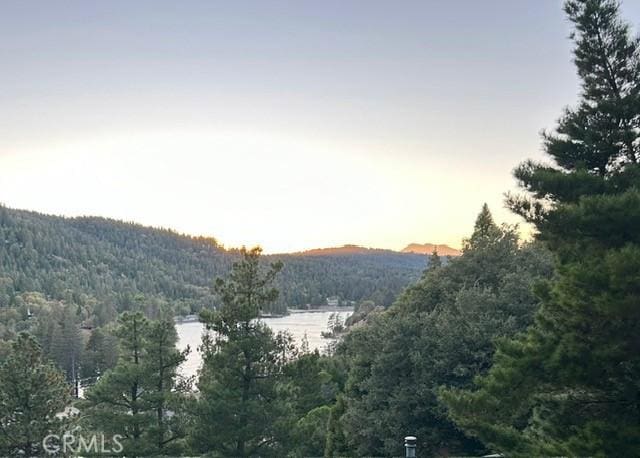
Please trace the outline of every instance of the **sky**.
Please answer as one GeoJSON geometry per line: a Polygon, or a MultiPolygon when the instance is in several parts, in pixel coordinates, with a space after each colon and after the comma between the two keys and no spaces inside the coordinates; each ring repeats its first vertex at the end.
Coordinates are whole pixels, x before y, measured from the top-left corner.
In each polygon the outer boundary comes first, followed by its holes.
{"type": "MultiPolygon", "coordinates": [[[[399,250],[411,242],[445,243],[458,248],[484,202],[488,203],[497,222],[519,222],[504,206],[504,193],[516,187],[510,171],[525,158],[542,159],[540,130],[552,128],[563,107],[575,102],[579,89],[571,59],[570,27],[557,0],[275,1],[39,1],[3,0],[0,18],[0,202],[8,206],[70,216],[97,215],[168,228],[191,234],[213,236],[226,246],[262,245],[266,252],[285,252],[350,243],[399,250]]],[[[622,12],[635,28],[640,22],[640,2],[625,0],[622,12]]]]}

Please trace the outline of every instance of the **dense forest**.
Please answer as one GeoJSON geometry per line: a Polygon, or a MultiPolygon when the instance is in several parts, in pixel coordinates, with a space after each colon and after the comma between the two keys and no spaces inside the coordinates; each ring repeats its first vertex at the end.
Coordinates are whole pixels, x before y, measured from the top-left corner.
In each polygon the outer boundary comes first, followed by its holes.
{"type": "MultiPolygon", "coordinates": [[[[445,262],[434,252],[427,267],[385,309],[365,300],[356,306],[357,320],[349,320],[339,342],[325,354],[295,346],[287,332],[274,333],[259,317],[280,295],[288,262],[295,264],[296,257],[265,257],[258,248],[235,252],[226,269],[212,270],[211,294],[217,307],[204,307],[198,315],[206,330],[200,350],[204,362],[195,380],[181,376],[178,369],[192,349],[178,350],[172,307],[132,307],[109,319],[110,324],[83,334],[80,327],[86,311],[69,286],[71,300],[54,302],[38,291],[7,296],[2,318],[5,327],[12,309],[27,315],[0,350],[0,455],[37,456],[52,449],[62,451],[64,431],[82,431],[83,437],[101,437],[102,453],[72,440],[66,454],[134,456],[293,457],[401,456],[404,436],[417,435],[418,456],[493,456],[516,457],[559,456],[640,457],[640,116],[640,38],[633,37],[614,0],[566,0],[565,12],[573,26],[574,59],[582,85],[579,104],[564,111],[555,130],[543,134],[548,163],[525,162],[514,170],[522,192],[507,196],[507,206],[535,227],[533,240],[521,240],[517,227],[497,224],[486,204],[482,206],[460,256],[445,262]],[[90,380],[83,398],[71,396],[79,373],[90,380]]],[[[56,279],[64,285],[64,273],[81,267],[65,264],[64,237],[53,237],[51,257],[27,265],[55,264],[56,279]]],[[[211,241],[186,239],[149,230],[158,237],[225,254],[211,241]]],[[[312,275],[331,275],[335,259],[330,259],[312,275]]],[[[6,245],[33,247],[35,233],[6,245]]],[[[88,221],[51,219],[68,230],[88,221]]],[[[41,216],[5,210],[3,218],[37,218],[41,216]]],[[[121,250],[123,256],[135,254],[135,243],[121,250]]],[[[105,253],[85,256],[105,263],[105,253]]],[[[343,261],[357,272],[350,254],[343,261]]],[[[400,260],[386,259],[388,269],[400,260]]]]}
{"type": "MultiPolygon", "coordinates": [[[[119,312],[137,308],[140,301],[149,310],[158,308],[160,304],[170,304],[176,314],[198,313],[201,309],[217,305],[218,298],[212,293],[212,279],[228,272],[233,261],[238,258],[238,250],[225,250],[215,239],[182,235],[169,230],[149,228],[134,224],[100,218],[64,218],[0,207],[0,307],[15,306],[24,293],[41,293],[47,298],[92,308],[98,325],[108,322],[119,312]]],[[[270,261],[284,260],[285,268],[276,283],[282,294],[265,312],[285,313],[287,306],[292,308],[313,305],[323,305],[327,297],[337,297],[343,301],[372,300],[381,305],[389,305],[402,289],[417,278],[428,262],[425,256],[382,250],[361,249],[354,253],[329,252],[325,255],[297,254],[265,256],[270,261]]]]}

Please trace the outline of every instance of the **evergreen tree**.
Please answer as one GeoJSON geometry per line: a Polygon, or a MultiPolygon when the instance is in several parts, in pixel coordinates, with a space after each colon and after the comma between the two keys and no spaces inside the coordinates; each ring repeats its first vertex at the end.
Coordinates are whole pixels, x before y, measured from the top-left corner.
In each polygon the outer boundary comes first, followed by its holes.
{"type": "Polygon", "coordinates": [[[70,403],[70,387],[65,381],[64,375],[50,363],[44,360],[40,347],[34,338],[25,333],[21,333],[12,344],[9,354],[0,365],[0,456],[36,456],[44,454],[42,442],[48,434],[62,434],[65,419],[56,415],[63,413],[70,403]]]}
{"type": "Polygon", "coordinates": [[[243,259],[234,265],[228,279],[217,279],[215,288],[222,301],[220,309],[212,312],[202,311],[201,318],[208,331],[213,333],[203,342],[204,362],[198,384],[200,395],[194,408],[195,424],[192,434],[193,445],[200,451],[211,453],[215,456],[233,456],[237,457],[279,455],[278,450],[289,428],[285,424],[288,420],[288,405],[279,389],[279,382],[289,349],[286,339],[278,338],[259,318],[260,310],[277,297],[277,291],[271,285],[282,264],[273,264],[267,272],[262,270],[259,262],[261,249],[255,248],[249,251],[242,250],[243,259]]]}
{"type": "Polygon", "coordinates": [[[169,313],[159,319],[151,322],[149,327],[145,363],[150,379],[148,402],[155,411],[155,421],[150,433],[155,442],[154,454],[161,455],[178,453],[182,450],[185,433],[185,419],[183,414],[186,394],[190,387],[190,381],[182,380],[177,374],[178,367],[185,361],[190,349],[180,351],[176,349],[177,335],[173,318],[169,313]]]}
{"type": "Polygon", "coordinates": [[[640,144],[640,42],[630,35],[629,28],[619,17],[618,3],[611,0],[568,0],[565,5],[566,14],[574,24],[575,62],[582,81],[582,98],[577,108],[567,110],[559,122],[556,134],[545,134],[547,152],[556,164],[547,167],[529,162],[516,169],[516,173],[528,195],[510,197],[509,202],[514,210],[536,224],[540,236],[556,254],[557,276],[553,281],[539,285],[535,290],[543,302],[534,324],[523,337],[501,342],[489,375],[478,379],[477,390],[443,391],[443,398],[457,424],[496,450],[514,456],[550,455],[589,456],[640,456],[640,450],[640,293],[638,289],[640,266],[640,173],[637,166],[640,144]]]}
{"type": "Polygon", "coordinates": [[[80,377],[80,365],[81,361],[83,344],[77,315],[73,306],[66,306],[61,312],[60,321],[54,324],[54,328],[50,344],[49,355],[64,372],[67,380],[74,386],[74,395],[78,397],[80,377]]]}
{"type": "Polygon", "coordinates": [[[86,411],[85,417],[90,427],[104,434],[108,439],[116,435],[122,436],[123,454],[137,456],[149,454],[153,449],[152,440],[147,436],[153,422],[153,410],[146,399],[148,395],[149,375],[144,364],[146,353],[146,336],[149,324],[148,320],[139,312],[133,313],[125,312],[119,318],[114,334],[119,340],[119,357],[116,366],[104,374],[86,393],[86,399],[81,408],[86,411]]]}
{"type": "Polygon", "coordinates": [[[438,253],[437,248],[434,248],[434,250],[431,255],[429,261],[429,269],[436,269],[442,267],[442,261],[438,253]]]}
{"type": "Polygon", "coordinates": [[[335,456],[346,456],[347,450],[349,450],[348,441],[344,430],[342,418],[345,413],[345,404],[344,397],[339,395],[335,403],[331,408],[329,414],[329,418],[327,422],[327,427],[325,440],[324,457],[327,458],[332,458],[335,456]]]}
{"type": "Polygon", "coordinates": [[[428,260],[427,261],[427,268],[423,272],[423,276],[429,272],[437,269],[443,266],[442,261],[439,255],[436,246],[433,251],[430,255],[427,255],[428,260]]]}
{"type": "Polygon", "coordinates": [[[125,312],[120,316],[118,327],[113,331],[119,342],[119,356],[116,366],[108,371],[87,391],[86,400],[81,404],[87,424],[94,430],[104,434],[107,439],[117,435],[122,436],[123,453],[128,456],[176,454],[180,452],[184,435],[184,404],[183,393],[188,387],[178,383],[177,368],[185,360],[188,350],[178,351],[175,347],[177,337],[173,321],[169,316],[157,321],[149,321],[139,312],[125,312]]]}
{"type": "Polygon", "coordinates": [[[544,225],[550,212],[560,203],[576,203],[586,195],[616,194],[637,184],[638,168],[628,166],[637,164],[640,159],[640,39],[632,36],[628,25],[620,19],[618,3],[614,0],[570,0],[565,3],[565,10],[575,29],[571,36],[575,44],[574,53],[577,72],[582,82],[581,99],[575,109],[567,108],[559,120],[556,132],[544,132],[545,150],[555,164],[547,165],[528,161],[520,165],[513,173],[528,194],[509,196],[508,203],[514,211],[533,223],[544,225]]]}
{"type": "Polygon", "coordinates": [[[96,379],[102,375],[109,369],[115,366],[117,359],[117,338],[100,328],[97,328],[92,331],[86,344],[82,355],[81,374],[83,378],[90,379],[96,379]]]}
{"type": "Polygon", "coordinates": [[[539,301],[530,291],[531,283],[542,277],[548,277],[552,271],[550,259],[539,246],[531,245],[520,247],[514,227],[495,225],[486,205],[479,214],[472,236],[466,241],[463,255],[440,268],[431,270],[416,284],[409,288],[388,311],[371,316],[366,325],[351,330],[338,350],[338,357],[345,357],[349,366],[349,376],[344,393],[341,397],[341,413],[336,406],[331,416],[327,451],[338,456],[353,453],[358,456],[396,456],[402,452],[402,444],[398,439],[411,433],[419,437],[422,453],[435,456],[452,454],[473,455],[483,451],[482,443],[463,434],[449,419],[437,395],[440,386],[470,387],[475,376],[485,373],[489,368],[495,348],[492,340],[500,336],[512,336],[530,324],[539,301]]]}
{"type": "Polygon", "coordinates": [[[479,214],[478,215],[474,224],[474,230],[471,236],[464,244],[463,251],[466,251],[481,248],[486,245],[494,242],[501,235],[499,229],[495,223],[492,215],[487,204],[484,203],[479,214]]]}
{"type": "Polygon", "coordinates": [[[343,389],[346,376],[346,368],[342,365],[343,360],[327,356],[322,356],[317,350],[310,353],[302,352],[285,366],[283,373],[287,399],[291,406],[291,423],[286,440],[286,448],[291,456],[323,456],[327,439],[329,416],[338,393],[343,389]]]}

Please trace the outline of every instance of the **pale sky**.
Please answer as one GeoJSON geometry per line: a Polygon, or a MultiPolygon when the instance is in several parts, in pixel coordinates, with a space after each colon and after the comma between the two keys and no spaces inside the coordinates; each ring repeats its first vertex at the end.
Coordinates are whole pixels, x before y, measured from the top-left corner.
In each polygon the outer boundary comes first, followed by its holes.
{"type": "MultiPolygon", "coordinates": [[[[284,1],[3,1],[0,17],[0,201],[8,206],[56,214],[105,216],[215,237],[227,246],[262,244],[267,252],[292,251],[350,243],[398,250],[411,242],[445,243],[456,247],[469,232],[483,201],[488,203],[498,221],[517,222],[503,207],[503,193],[515,187],[510,171],[524,158],[541,158],[539,130],[552,127],[563,106],[573,103],[579,88],[570,56],[569,27],[557,0],[284,1]]],[[[640,22],[640,2],[627,0],[622,6],[626,17],[634,26],[640,22]]]]}

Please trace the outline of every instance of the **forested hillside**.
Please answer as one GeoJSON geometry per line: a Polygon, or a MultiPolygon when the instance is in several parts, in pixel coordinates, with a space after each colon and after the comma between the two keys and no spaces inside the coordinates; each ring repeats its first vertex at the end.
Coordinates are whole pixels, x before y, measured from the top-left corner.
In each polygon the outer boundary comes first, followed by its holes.
{"type": "Polygon", "coordinates": [[[398,456],[402,447],[395,438],[404,436],[407,430],[420,437],[420,448],[424,456],[480,456],[486,452],[481,443],[463,434],[449,418],[437,399],[438,387],[443,386],[468,387],[476,376],[486,372],[491,363],[495,339],[514,335],[530,326],[540,301],[532,291],[532,285],[551,276],[553,272],[552,257],[540,243],[521,243],[514,227],[496,225],[486,204],[476,221],[473,234],[465,243],[463,254],[444,267],[434,262],[420,280],[406,289],[386,312],[374,315],[362,326],[347,334],[340,346],[336,357],[345,359],[348,369],[348,379],[340,402],[334,406],[334,436],[330,445],[337,456],[398,456]]]}
{"type": "Polygon", "coordinates": [[[263,256],[260,248],[226,250],[213,240],[98,218],[66,219],[0,207],[0,456],[76,456],[355,457],[369,456],[630,457],[640,457],[640,88],[640,40],[621,16],[618,0],[564,0],[564,10],[572,26],[573,56],[582,87],[577,105],[564,109],[554,130],[543,132],[545,162],[525,161],[514,170],[520,191],[506,195],[506,206],[534,227],[532,240],[522,240],[518,226],[497,223],[485,203],[459,255],[443,262],[439,254],[406,254],[348,246],[294,254],[263,256]],[[330,318],[327,351],[310,351],[306,339],[298,346],[291,333],[272,329],[261,316],[265,312],[322,301],[329,296],[360,302],[345,324],[330,318]],[[174,313],[196,313],[205,330],[197,348],[179,346],[174,313]],[[191,351],[199,351],[202,363],[194,378],[180,371],[191,351]]]}
{"type": "MultiPolygon", "coordinates": [[[[238,255],[237,250],[225,250],[212,238],[186,236],[169,230],[144,227],[136,224],[92,217],[65,218],[0,207],[0,307],[15,305],[17,296],[30,292],[40,292],[47,298],[85,306],[92,302],[99,324],[106,322],[118,312],[144,307],[148,312],[167,302],[176,313],[186,314],[198,312],[201,308],[214,306],[217,300],[210,290],[213,279],[226,273],[238,255]]],[[[282,312],[289,307],[323,304],[327,296],[336,296],[346,301],[374,300],[377,304],[388,305],[406,285],[417,278],[426,265],[426,257],[383,250],[367,250],[362,253],[315,256],[301,254],[265,256],[267,261],[282,260],[286,264],[277,285],[282,294],[273,311],[282,312]]]]}
{"type": "Polygon", "coordinates": [[[329,251],[325,254],[296,254],[265,256],[267,260],[277,259],[283,261],[284,267],[277,284],[280,291],[279,303],[299,305],[323,303],[326,297],[335,296],[345,300],[354,301],[373,300],[376,304],[388,306],[406,286],[417,279],[426,266],[428,258],[423,255],[400,253],[388,250],[366,249],[358,252],[348,253],[336,253],[329,251]]]}

